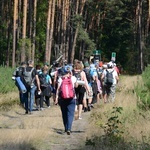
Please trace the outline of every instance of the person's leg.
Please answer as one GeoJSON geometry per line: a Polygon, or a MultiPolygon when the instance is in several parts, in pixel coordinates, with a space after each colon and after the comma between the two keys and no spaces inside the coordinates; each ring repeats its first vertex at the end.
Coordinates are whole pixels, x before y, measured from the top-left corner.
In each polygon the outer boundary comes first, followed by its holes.
{"type": "Polygon", "coordinates": [[[108,100],[108,95],[109,97],[108,93],[109,95],[109,89],[106,84],[105,86],[104,84],[104,91],[103,95],[104,103],[110,102],[108,100]]]}
{"type": "Polygon", "coordinates": [[[34,86],[34,87],[30,89],[30,112],[32,112],[33,108],[34,101],[35,95],[36,86],[34,86]]]}
{"type": "Polygon", "coordinates": [[[114,86],[111,86],[110,90],[110,94],[111,102],[114,102],[115,98],[116,85],[112,85],[114,86]]]}
{"type": "Polygon", "coordinates": [[[81,115],[82,113],[83,107],[83,103],[84,93],[79,93],[79,99],[78,112],[79,119],[82,119],[81,115]]]}
{"type": "Polygon", "coordinates": [[[24,96],[25,106],[25,113],[28,114],[28,92],[26,92],[25,94],[24,92],[24,96]]]}
{"type": "Polygon", "coordinates": [[[39,102],[40,98],[38,97],[35,98],[36,110],[39,110],[39,102]]]}
{"type": "Polygon", "coordinates": [[[87,101],[86,96],[87,98],[86,93],[85,91],[83,99],[83,108],[85,113],[87,110],[88,105],[87,107],[87,101]]]}
{"type": "Polygon", "coordinates": [[[48,109],[50,106],[50,97],[46,96],[45,95],[46,102],[48,109]]]}
{"type": "Polygon", "coordinates": [[[67,119],[67,105],[66,101],[62,100],[60,100],[59,104],[61,109],[63,122],[65,130],[66,133],[68,128],[67,119]]]}
{"type": "Polygon", "coordinates": [[[91,109],[91,105],[92,107],[91,103],[92,105],[93,93],[91,85],[90,88],[90,93],[86,93],[88,94],[88,111],[92,110],[91,109]]]}
{"type": "MultiPolygon", "coordinates": [[[[69,101],[67,107],[67,121],[68,119],[67,124],[67,131],[71,131],[72,127],[72,124],[74,119],[75,107],[76,104],[75,99],[73,99],[69,101]]],[[[69,133],[68,132],[68,134],[69,134],[69,133]]]]}
{"type": "Polygon", "coordinates": [[[24,104],[24,100],[23,93],[19,91],[20,103],[21,105],[24,104]]]}
{"type": "Polygon", "coordinates": [[[42,93],[41,92],[40,99],[40,110],[44,109],[43,108],[43,101],[44,97],[42,93]]]}

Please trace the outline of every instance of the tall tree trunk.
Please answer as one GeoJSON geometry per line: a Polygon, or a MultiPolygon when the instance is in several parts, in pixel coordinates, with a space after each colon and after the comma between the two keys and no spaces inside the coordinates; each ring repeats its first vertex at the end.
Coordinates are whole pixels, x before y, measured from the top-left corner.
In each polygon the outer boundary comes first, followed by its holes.
{"type": "Polygon", "coordinates": [[[60,49],[61,53],[65,53],[63,51],[63,43],[64,29],[64,9],[65,3],[64,2],[66,1],[62,0],[61,3],[61,19],[60,24],[61,22],[60,29],[60,49]]]}
{"type": "Polygon", "coordinates": [[[17,20],[18,18],[17,17],[18,15],[17,14],[18,0],[14,0],[14,14],[13,27],[13,47],[12,60],[12,67],[16,66],[15,65],[15,61],[16,47],[16,32],[17,20]]]}
{"type": "MultiPolygon", "coordinates": [[[[18,41],[21,37],[22,39],[21,34],[21,25],[22,23],[21,16],[19,15],[17,16],[18,20],[17,26],[18,24],[17,31],[17,44],[18,42],[18,41]]],[[[22,8],[21,10],[22,6],[21,8],[22,4],[22,0],[18,0],[18,7],[17,14],[19,14],[22,12],[22,8]]],[[[17,52],[16,56],[17,58],[16,59],[17,63],[21,61],[21,49],[19,52],[17,48],[17,52]]]]}
{"type": "Polygon", "coordinates": [[[32,50],[32,60],[34,60],[35,54],[35,45],[36,31],[36,18],[37,4],[37,0],[34,0],[34,7],[33,20],[33,37],[32,50]]]}
{"type": "Polygon", "coordinates": [[[52,1],[50,0],[49,1],[48,13],[47,20],[47,25],[46,38],[46,44],[45,57],[45,61],[50,63],[50,54],[49,47],[50,37],[49,32],[50,34],[50,27],[51,15],[51,11],[52,1]]]}
{"type": "Polygon", "coordinates": [[[53,0],[52,3],[51,16],[51,22],[50,27],[50,31],[49,35],[50,33],[49,38],[49,61],[48,62],[50,63],[51,56],[51,52],[53,39],[54,23],[55,9],[55,0],[53,0]]]}
{"type": "Polygon", "coordinates": [[[25,51],[25,47],[26,41],[25,43],[26,37],[26,29],[27,15],[27,0],[24,0],[23,7],[23,22],[22,35],[22,41],[23,39],[22,44],[22,48],[21,57],[21,61],[25,61],[26,60],[25,51]]]}
{"type": "Polygon", "coordinates": [[[138,0],[138,40],[139,54],[140,63],[139,70],[140,68],[139,73],[142,73],[143,71],[143,54],[142,39],[142,27],[141,23],[142,9],[142,0],[138,0]]]}
{"type": "Polygon", "coordinates": [[[69,61],[68,57],[70,56],[68,54],[69,50],[69,36],[70,22],[70,17],[69,19],[70,15],[70,11],[71,13],[70,6],[70,2],[71,1],[67,0],[66,5],[66,18],[67,22],[66,23],[66,53],[65,51],[66,56],[66,60],[69,61]]]}

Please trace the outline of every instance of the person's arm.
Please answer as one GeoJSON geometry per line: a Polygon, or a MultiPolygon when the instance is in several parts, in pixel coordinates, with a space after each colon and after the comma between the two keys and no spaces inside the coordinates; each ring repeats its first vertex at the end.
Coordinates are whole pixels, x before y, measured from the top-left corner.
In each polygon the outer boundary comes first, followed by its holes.
{"type": "Polygon", "coordinates": [[[53,85],[55,89],[56,85],[57,77],[58,73],[56,72],[54,75],[53,85]]]}
{"type": "Polygon", "coordinates": [[[74,76],[72,76],[74,85],[74,88],[77,88],[78,87],[77,78],[74,76]]]}
{"type": "Polygon", "coordinates": [[[40,86],[40,81],[38,75],[35,75],[36,80],[37,84],[38,91],[41,91],[40,86]]]}
{"type": "Polygon", "coordinates": [[[82,74],[82,78],[85,83],[85,87],[88,92],[90,92],[90,90],[86,76],[85,72],[83,71],[80,73],[82,74]]]}
{"type": "Polygon", "coordinates": [[[50,75],[49,78],[49,84],[52,84],[52,81],[50,75]]]}
{"type": "Polygon", "coordinates": [[[119,79],[118,73],[115,77],[116,79],[116,83],[118,83],[119,79]]]}
{"type": "Polygon", "coordinates": [[[62,81],[62,79],[60,77],[58,80],[58,85],[56,91],[55,104],[58,104],[58,101],[60,89],[62,81]]]}

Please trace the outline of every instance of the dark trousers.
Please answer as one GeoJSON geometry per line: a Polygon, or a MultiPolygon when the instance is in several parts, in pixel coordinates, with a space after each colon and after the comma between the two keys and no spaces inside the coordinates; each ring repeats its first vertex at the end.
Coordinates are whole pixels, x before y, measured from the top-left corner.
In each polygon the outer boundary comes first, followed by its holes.
{"type": "Polygon", "coordinates": [[[39,106],[40,104],[40,108],[43,108],[43,99],[41,95],[37,97],[36,98],[36,105],[39,106]]]}
{"type": "Polygon", "coordinates": [[[24,104],[25,102],[25,94],[19,91],[20,103],[20,104],[24,104]]]}
{"type": "Polygon", "coordinates": [[[75,99],[70,99],[72,100],[60,100],[60,106],[62,114],[63,122],[65,130],[65,131],[69,131],[67,130],[71,131],[72,125],[73,122],[75,109],[76,103],[75,99]]]}

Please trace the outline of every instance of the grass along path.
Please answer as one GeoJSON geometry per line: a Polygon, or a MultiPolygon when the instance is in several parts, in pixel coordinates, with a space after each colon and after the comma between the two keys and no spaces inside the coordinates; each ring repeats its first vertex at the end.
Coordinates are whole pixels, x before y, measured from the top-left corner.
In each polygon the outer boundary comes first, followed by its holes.
{"type": "MultiPolygon", "coordinates": [[[[69,136],[65,134],[62,122],[61,114],[59,106],[52,105],[51,108],[47,108],[42,111],[36,111],[31,115],[24,115],[24,110],[18,106],[14,106],[10,111],[0,112],[0,121],[1,119],[0,126],[0,149],[5,150],[56,150],[78,150],[84,147],[86,139],[96,135],[103,135],[103,130],[95,125],[95,124],[99,118],[101,124],[106,123],[106,118],[105,114],[110,110],[111,110],[113,106],[119,107],[123,107],[124,110],[122,115],[125,119],[125,125],[128,129],[128,136],[132,136],[140,140],[141,140],[141,132],[146,136],[150,131],[150,118],[146,117],[149,115],[145,115],[146,119],[145,119],[137,114],[138,118],[135,118],[136,109],[137,109],[136,105],[137,103],[136,96],[134,92],[134,86],[140,78],[136,76],[122,76],[117,90],[115,103],[111,104],[105,104],[101,103],[96,105],[94,109],[93,108],[91,112],[83,113],[83,120],[77,120],[73,121],[72,134],[69,136]]],[[[16,94],[12,97],[16,97],[17,93],[16,94]]]]}

